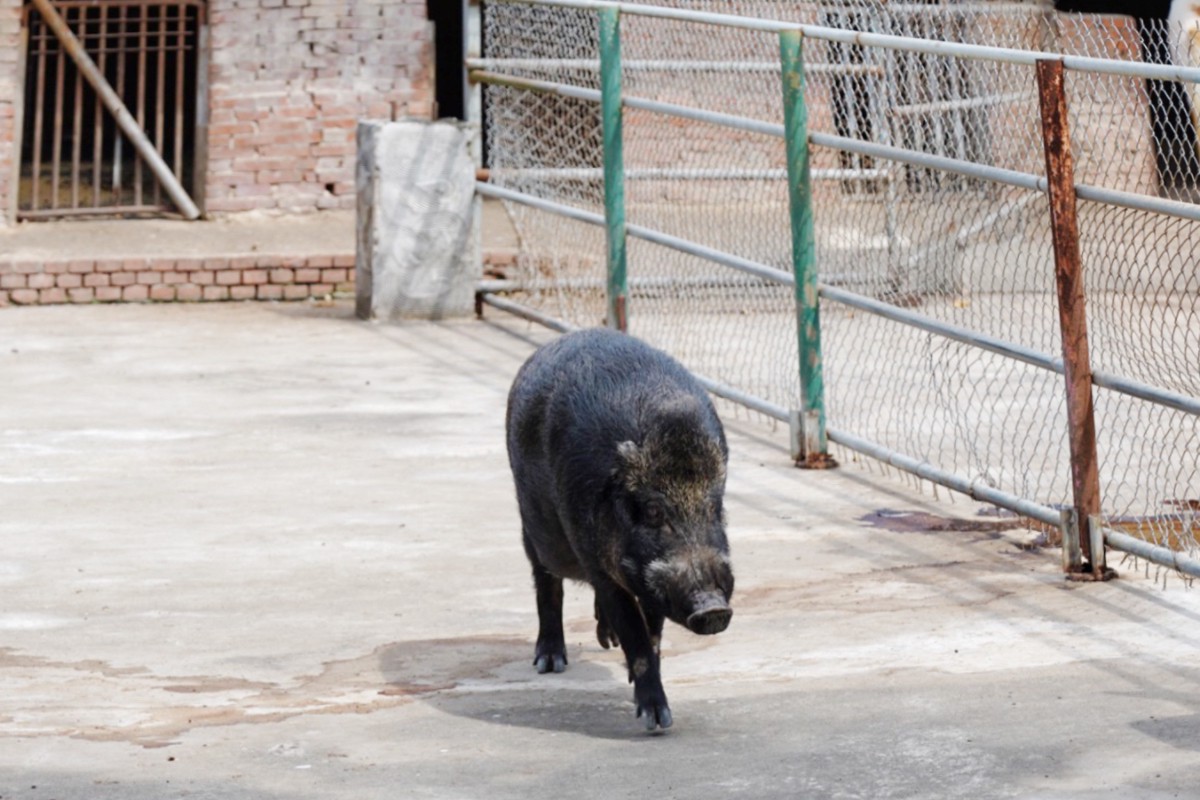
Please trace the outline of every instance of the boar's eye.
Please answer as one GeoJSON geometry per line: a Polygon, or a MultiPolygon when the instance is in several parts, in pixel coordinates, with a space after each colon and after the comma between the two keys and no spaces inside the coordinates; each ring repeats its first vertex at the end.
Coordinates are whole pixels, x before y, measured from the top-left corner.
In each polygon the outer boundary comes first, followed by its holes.
{"type": "Polygon", "coordinates": [[[643,522],[648,526],[655,527],[661,527],[665,522],[665,510],[661,502],[652,499],[643,506],[642,513],[643,522]]]}

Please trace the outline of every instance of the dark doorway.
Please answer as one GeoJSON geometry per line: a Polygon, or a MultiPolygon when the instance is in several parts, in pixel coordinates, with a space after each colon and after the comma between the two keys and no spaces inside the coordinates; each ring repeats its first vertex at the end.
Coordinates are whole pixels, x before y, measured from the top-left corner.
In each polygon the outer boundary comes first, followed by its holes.
{"type": "MultiPolygon", "coordinates": [[[[105,103],[38,8],[28,1],[24,12],[24,93],[17,214],[19,219],[40,219],[87,215],[169,215],[177,210],[163,185],[105,103]]],[[[198,135],[204,57],[201,39],[204,23],[204,0],[52,0],[52,4],[94,65],[91,80],[101,80],[114,92],[176,181],[195,199],[202,187],[202,136],[198,135]]]]}

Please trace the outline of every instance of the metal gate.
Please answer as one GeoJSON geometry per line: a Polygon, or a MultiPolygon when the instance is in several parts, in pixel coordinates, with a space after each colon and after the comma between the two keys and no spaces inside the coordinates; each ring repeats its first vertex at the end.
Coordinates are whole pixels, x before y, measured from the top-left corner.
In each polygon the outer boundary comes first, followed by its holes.
{"type": "Polygon", "coordinates": [[[25,5],[21,59],[25,97],[17,129],[20,136],[15,217],[28,220],[91,215],[161,215],[177,213],[190,220],[199,217],[204,174],[206,99],[206,33],[204,0],[30,0],[25,5]]]}

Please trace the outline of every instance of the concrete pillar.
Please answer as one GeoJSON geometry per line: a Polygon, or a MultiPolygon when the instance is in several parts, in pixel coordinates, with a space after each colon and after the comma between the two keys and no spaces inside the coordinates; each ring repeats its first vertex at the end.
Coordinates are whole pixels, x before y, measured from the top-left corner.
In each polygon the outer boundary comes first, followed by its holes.
{"type": "Polygon", "coordinates": [[[475,285],[481,270],[478,229],[478,203],[474,193],[475,166],[469,149],[470,132],[457,123],[414,121],[358,123],[357,189],[358,199],[356,278],[357,316],[366,319],[437,319],[473,314],[475,285]]]}

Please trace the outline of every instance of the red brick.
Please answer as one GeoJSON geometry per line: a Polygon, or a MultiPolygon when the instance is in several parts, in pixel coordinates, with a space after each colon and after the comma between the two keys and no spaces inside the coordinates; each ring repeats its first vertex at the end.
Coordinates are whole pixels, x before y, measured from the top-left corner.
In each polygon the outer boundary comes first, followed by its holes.
{"type": "Polygon", "coordinates": [[[321,272],[319,269],[305,268],[295,270],[295,282],[309,284],[321,281],[321,272]]]}
{"type": "Polygon", "coordinates": [[[222,286],[210,286],[203,287],[203,300],[225,300],[229,299],[229,291],[228,287],[222,286]]]}
{"type": "Polygon", "coordinates": [[[70,273],[81,274],[93,272],[95,269],[96,263],[94,259],[75,259],[68,262],[68,270],[70,273]]]}
{"type": "Polygon", "coordinates": [[[333,256],[327,255],[322,256],[309,256],[306,262],[309,267],[322,269],[332,267],[333,265],[333,256]]]}
{"type": "Polygon", "coordinates": [[[70,262],[63,260],[53,260],[42,262],[38,271],[53,274],[59,274],[68,273],[70,262]]]}
{"type": "Polygon", "coordinates": [[[321,281],[329,283],[340,283],[347,280],[347,270],[343,268],[335,268],[333,269],[323,269],[321,272],[321,281]]]}
{"type": "Polygon", "coordinates": [[[194,271],[189,274],[190,282],[202,286],[208,286],[213,284],[215,279],[213,271],[194,271]]]}
{"type": "Polygon", "coordinates": [[[85,287],[105,287],[110,285],[111,280],[110,275],[103,273],[92,273],[87,275],[83,276],[83,282],[85,287]]]}
{"type": "Polygon", "coordinates": [[[270,271],[270,282],[276,284],[291,284],[295,278],[295,274],[293,270],[289,268],[278,268],[270,271]]]}
{"type": "Polygon", "coordinates": [[[130,302],[139,302],[147,300],[149,296],[149,288],[145,285],[131,285],[125,287],[122,291],[122,300],[130,302]]]}
{"type": "Polygon", "coordinates": [[[194,284],[183,284],[176,287],[176,299],[180,301],[193,302],[201,300],[203,289],[201,286],[194,284]]]}
{"type": "Polygon", "coordinates": [[[96,272],[110,273],[122,271],[124,267],[124,261],[121,259],[101,259],[96,262],[96,272]]]}
{"type": "Polygon", "coordinates": [[[161,273],[176,271],[176,260],[171,258],[158,258],[150,260],[149,270],[161,273]]]}
{"type": "Polygon", "coordinates": [[[95,289],[96,299],[102,302],[110,302],[119,301],[122,295],[122,291],[120,287],[110,286],[98,287],[95,289]]]}
{"type": "Polygon", "coordinates": [[[173,271],[187,272],[211,268],[205,262],[209,260],[218,261],[222,268],[227,262],[227,259],[180,258],[174,261],[173,271]]]}
{"type": "Polygon", "coordinates": [[[65,289],[55,287],[51,288],[43,289],[38,292],[38,302],[41,304],[58,304],[67,302],[67,295],[65,289]]]}
{"type": "Polygon", "coordinates": [[[230,297],[234,300],[247,300],[254,299],[256,295],[257,287],[252,285],[240,285],[230,287],[230,297]]]}
{"type": "Polygon", "coordinates": [[[27,285],[33,289],[43,289],[55,286],[56,276],[48,274],[35,274],[28,276],[27,285]]]}
{"type": "Polygon", "coordinates": [[[242,284],[255,285],[264,284],[268,282],[268,274],[266,270],[243,270],[242,277],[242,284]]]}
{"type": "Polygon", "coordinates": [[[283,286],[284,299],[289,300],[293,300],[304,299],[310,296],[310,291],[309,286],[300,284],[291,284],[283,286]]]}
{"type": "Polygon", "coordinates": [[[160,301],[175,301],[177,290],[175,286],[163,284],[158,284],[150,287],[149,296],[151,300],[160,301]]]}
{"type": "Polygon", "coordinates": [[[314,297],[330,295],[334,293],[334,287],[330,284],[313,284],[311,287],[311,292],[314,297]]]}
{"type": "Polygon", "coordinates": [[[144,271],[137,273],[137,283],[144,285],[154,285],[162,282],[162,274],[154,271],[144,271]]]}
{"type": "Polygon", "coordinates": [[[134,272],[144,271],[151,268],[150,261],[144,258],[128,258],[123,261],[122,269],[125,271],[134,272]]]}
{"type": "Polygon", "coordinates": [[[21,274],[26,275],[40,273],[44,271],[44,266],[42,262],[34,261],[20,261],[12,263],[12,271],[17,274],[21,274]]]}
{"type": "Polygon", "coordinates": [[[0,308],[6,307],[10,305],[9,296],[9,292],[0,290],[0,308]]]}
{"type": "Polygon", "coordinates": [[[88,287],[82,288],[73,288],[68,290],[68,294],[69,298],[72,303],[90,303],[95,301],[95,289],[88,287]]]}
{"type": "Polygon", "coordinates": [[[269,300],[275,300],[282,299],[283,295],[283,287],[278,285],[271,285],[259,285],[257,288],[257,295],[258,299],[269,300]]]}
{"type": "Polygon", "coordinates": [[[67,289],[80,288],[84,282],[81,274],[62,274],[57,276],[57,285],[62,288],[67,289]]]}
{"type": "Polygon", "coordinates": [[[110,275],[110,283],[114,286],[128,286],[136,283],[136,274],[131,272],[117,272],[110,275]]]}
{"type": "Polygon", "coordinates": [[[258,262],[258,256],[237,256],[229,259],[229,267],[233,269],[245,270],[246,269],[251,269],[257,266],[258,262]]]}
{"type": "Polygon", "coordinates": [[[215,277],[217,285],[227,286],[236,285],[242,283],[242,272],[238,270],[226,269],[216,273],[215,277]]]}
{"type": "Polygon", "coordinates": [[[7,274],[0,277],[0,289],[18,289],[27,287],[27,276],[19,274],[7,274]]]}
{"type": "Polygon", "coordinates": [[[353,254],[334,255],[333,262],[333,267],[354,268],[356,261],[356,256],[353,254]]]}
{"type": "Polygon", "coordinates": [[[188,276],[186,273],[178,272],[167,272],[163,274],[163,284],[176,285],[183,284],[188,282],[188,276]]]}
{"type": "Polygon", "coordinates": [[[10,299],[14,305],[25,305],[36,304],[38,301],[38,294],[37,290],[29,289],[16,289],[10,292],[10,299]]]}

